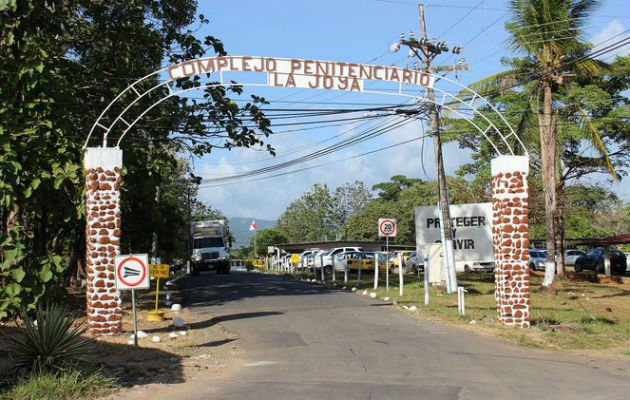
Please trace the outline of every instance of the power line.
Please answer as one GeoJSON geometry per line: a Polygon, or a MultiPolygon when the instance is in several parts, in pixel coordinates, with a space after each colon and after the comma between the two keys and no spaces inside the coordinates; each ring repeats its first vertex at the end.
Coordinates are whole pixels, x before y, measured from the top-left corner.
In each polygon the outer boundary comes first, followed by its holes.
{"type": "Polygon", "coordinates": [[[402,119],[384,126],[381,124],[377,127],[372,128],[320,150],[298,158],[285,162],[242,173],[219,178],[205,179],[202,181],[205,183],[213,183],[253,176],[270,172],[279,169],[283,169],[293,165],[301,163],[324,156],[336,151],[352,146],[370,139],[384,134],[400,126],[413,121],[413,119],[402,119]]]}
{"type": "Polygon", "coordinates": [[[444,31],[441,35],[438,36],[438,39],[444,36],[467,17],[481,5],[486,0],[481,0],[477,5],[472,8],[444,31]]]}
{"type": "Polygon", "coordinates": [[[427,136],[423,136],[400,142],[363,153],[342,159],[319,164],[290,171],[247,180],[239,180],[234,182],[214,185],[206,185],[202,184],[198,186],[201,188],[210,188],[239,183],[239,184],[268,179],[275,177],[288,175],[329,165],[354,159],[400,146],[423,139],[427,136]]]}

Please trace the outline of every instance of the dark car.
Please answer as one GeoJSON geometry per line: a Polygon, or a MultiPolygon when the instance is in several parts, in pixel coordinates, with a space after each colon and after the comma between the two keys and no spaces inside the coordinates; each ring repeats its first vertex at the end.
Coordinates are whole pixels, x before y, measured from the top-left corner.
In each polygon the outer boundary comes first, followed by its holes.
{"type": "MultiPolygon", "coordinates": [[[[604,248],[596,248],[587,251],[585,255],[578,257],[574,267],[576,272],[580,272],[584,270],[592,270],[600,273],[604,273],[604,248]]],[[[620,250],[609,250],[611,273],[620,274],[624,274],[626,269],[626,257],[620,250]]]]}

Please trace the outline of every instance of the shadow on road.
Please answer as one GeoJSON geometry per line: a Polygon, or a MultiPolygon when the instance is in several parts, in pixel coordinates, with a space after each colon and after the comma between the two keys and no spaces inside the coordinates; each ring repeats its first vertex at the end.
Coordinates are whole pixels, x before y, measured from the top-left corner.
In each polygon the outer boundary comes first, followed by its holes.
{"type": "Polygon", "coordinates": [[[237,340],[239,339],[224,339],[222,340],[217,340],[209,342],[195,346],[193,347],[218,347],[232,342],[237,340]]]}
{"type": "MultiPolygon", "coordinates": [[[[330,289],[317,285],[310,285],[290,279],[280,279],[273,275],[235,271],[228,275],[218,275],[212,272],[204,273],[184,279],[179,284],[186,306],[192,308],[216,306],[249,298],[269,296],[291,296],[318,295],[330,293],[330,289]]],[[[218,318],[229,318],[229,316],[218,318]]]]}

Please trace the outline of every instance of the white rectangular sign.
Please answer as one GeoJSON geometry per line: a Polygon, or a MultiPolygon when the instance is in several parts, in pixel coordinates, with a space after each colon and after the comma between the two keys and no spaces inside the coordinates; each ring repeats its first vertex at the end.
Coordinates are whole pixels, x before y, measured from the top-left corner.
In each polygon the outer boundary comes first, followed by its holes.
{"type": "Polygon", "coordinates": [[[146,289],[150,287],[148,255],[146,254],[134,254],[130,255],[123,255],[115,256],[115,285],[116,289],[121,290],[146,289]]]}
{"type": "MultiPolygon", "coordinates": [[[[492,203],[474,203],[470,204],[450,205],[450,212],[455,261],[478,262],[493,262],[492,225],[492,203]]],[[[431,206],[420,206],[415,209],[416,247],[421,250],[425,244],[441,242],[441,235],[440,220],[437,207],[431,206]]]]}

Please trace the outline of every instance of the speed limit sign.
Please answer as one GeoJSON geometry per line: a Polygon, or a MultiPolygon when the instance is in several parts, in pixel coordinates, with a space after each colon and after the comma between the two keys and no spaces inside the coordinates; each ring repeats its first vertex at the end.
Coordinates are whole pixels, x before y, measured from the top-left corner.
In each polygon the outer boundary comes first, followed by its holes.
{"type": "Polygon", "coordinates": [[[379,237],[396,237],[397,231],[397,225],[395,219],[387,218],[382,218],[378,220],[378,233],[379,237]]]}

